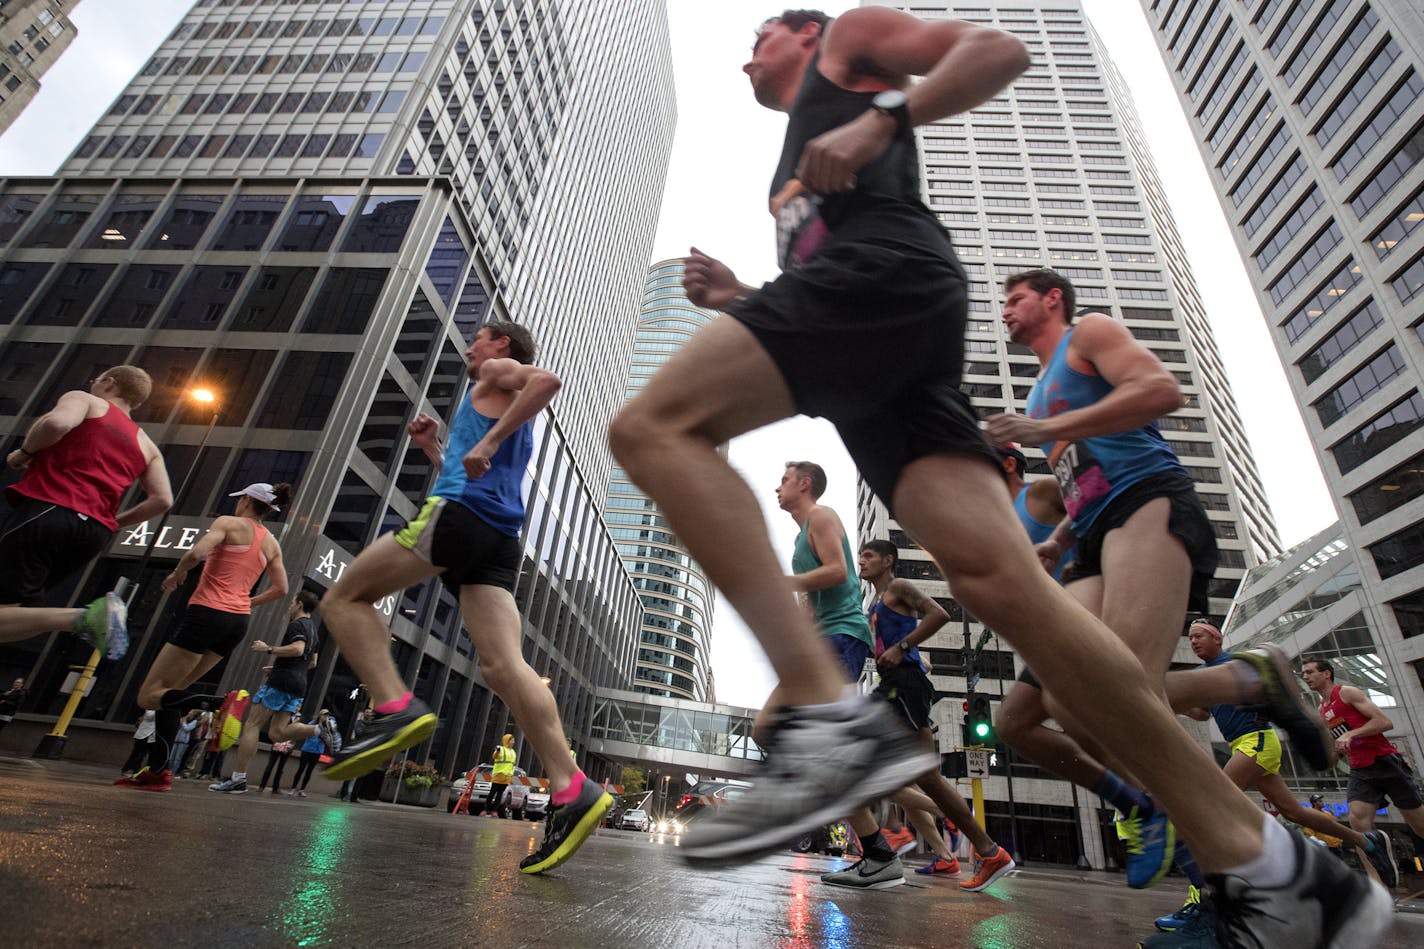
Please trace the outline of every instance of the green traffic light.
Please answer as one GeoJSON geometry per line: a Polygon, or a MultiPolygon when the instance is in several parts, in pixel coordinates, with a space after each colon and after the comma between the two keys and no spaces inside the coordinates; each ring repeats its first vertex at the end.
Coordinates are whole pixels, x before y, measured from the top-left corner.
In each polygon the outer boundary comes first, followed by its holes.
{"type": "Polygon", "coordinates": [[[977,737],[983,738],[988,736],[990,729],[988,723],[979,722],[974,725],[974,732],[977,737]]]}

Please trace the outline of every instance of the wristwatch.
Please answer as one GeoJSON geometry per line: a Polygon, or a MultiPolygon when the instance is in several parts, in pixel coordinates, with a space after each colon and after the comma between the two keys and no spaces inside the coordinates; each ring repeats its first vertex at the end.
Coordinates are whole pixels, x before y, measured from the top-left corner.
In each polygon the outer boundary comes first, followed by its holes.
{"type": "Polygon", "coordinates": [[[901,90],[894,89],[883,91],[875,95],[871,101],[872,108],[893,118],[896,124],[897,136],[909,134],[913,127],[908,108],[907,95],[901,90]]]}

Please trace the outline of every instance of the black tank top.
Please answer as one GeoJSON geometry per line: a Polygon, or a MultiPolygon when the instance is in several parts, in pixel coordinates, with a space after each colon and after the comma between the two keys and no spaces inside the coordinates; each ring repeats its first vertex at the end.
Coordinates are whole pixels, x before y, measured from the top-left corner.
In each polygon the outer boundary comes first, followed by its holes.
{"type": "Polygon", "coordinates": [[[919,163],[913,131],[900,132],[882,156],[857,172],[854,191],[818,197],[803,191],[794,174],[807,141],[848,123],[873,107],[871,101],[877,92],[855,92],[840,87],[818,72],[819,50],[809,64],[789,114],[783,149],[770,190],[772,213],[777,217],[779,261],[783,270],[793,270],[806,262],[847,218],[870,208],[901,204],[916,207],[933,220],[920,201],[919,163]]]}

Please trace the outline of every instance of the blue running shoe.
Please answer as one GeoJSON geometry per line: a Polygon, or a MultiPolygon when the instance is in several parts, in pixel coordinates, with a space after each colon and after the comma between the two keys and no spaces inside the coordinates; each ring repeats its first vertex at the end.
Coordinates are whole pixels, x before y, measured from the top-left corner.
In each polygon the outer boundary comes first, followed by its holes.
{"type": "Polygon", "coordinates": [[[1160,880],[1171,867],[1175,851],[1175,828],[1164,813],[1157,812],[1146,818],[1138,816],[1138,808],[1134,806],[1129,814],[1120,818],[1118,822],[1119,835],[1125,842],[1127,882],[1131,888],[1148,888],[1160,880]]]}
{"type": "MultiPolygon", "coordinates": [[[[1138,949],[1216,949],[1220,944],[1216,937],[1217,922],[1212,906],[1205,902],[1185,905],[1179,913],[1183,913],[1190,907],[1194,910],[1177,929],[1157,933],[1138,943],[1138,949]]],[[[1161,921],[1171,917],[1163,917],[1157,921],[1160,929],[1161,921]]]]}
{"type": "Polygon", "coordinates": [[[1154,922],[1155,927],[1161,932],[1174,932],[1181,929],[1202,912],[1199,888],[1190,885],[1188,898],[1182,907],[1173,913],[1158,917],[1154,922]]]}

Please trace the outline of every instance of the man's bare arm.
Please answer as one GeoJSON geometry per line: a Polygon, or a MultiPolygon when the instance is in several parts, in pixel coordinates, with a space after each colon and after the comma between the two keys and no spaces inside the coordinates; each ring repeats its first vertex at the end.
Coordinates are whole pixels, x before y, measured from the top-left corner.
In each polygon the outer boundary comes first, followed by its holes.
{"type": "Polygon", "coordinates": [[[561,379],[551,371],[506,358],[490,360],[480,367],[480,383],[489,382],[497,387],[518,394],[481,439],[464,457],[463,464],[470,477],[479,478],[490,470],[492,458],[507,437],[549,405],[561,387],[561,379]]]}
{"type": "Polygon", "coordinates": [[[1042,421],[1048,425],[1054,440],[1068,440],[1127,431],[1143,426],[1182,407],[1182,395],[1177,381],[1154,354],[1135,339],[1127,328],[1112,318],[1101,314],[1088,314],[1080,319],[1071,339],[1070,350],[1090,362],[1102,378],[1113,386],[1113,390],[1092,405],[1062,413],[1042,421]]]}
{"type": "Polygon", "coordinates": [[[813,552],[823,565],[807,572],[793,575],[790,580],[797,591],[805,593],[828,589],[846,581],[849,571],[844,554],[843,539],[845,535],[839,519],[830,508],[818,507],[812,511],[807,528],[807,538],[813,552]]]}
{"type": "Polygon", "coordinates": [[[116,519],[120,527],[126,527],[160,515],[172,506],[173,500],[171,485],[162,454],[155,448],[148,464],[138,481],[145,494],[145,499],[124,511],[119,512],[116,519]]]}
{"type": "Polygon", "coordinates": [[[1351,705],[1369,720],[1358,728],[1347,731],[1337,741],[1347,741],[1351,739],[1383,734],[1389,731],[1394,727],[1392,722],[1384,712],[1360,689],[1354,686],[1342,686],[1340,693],[1341,700],[1351,705]]]}

